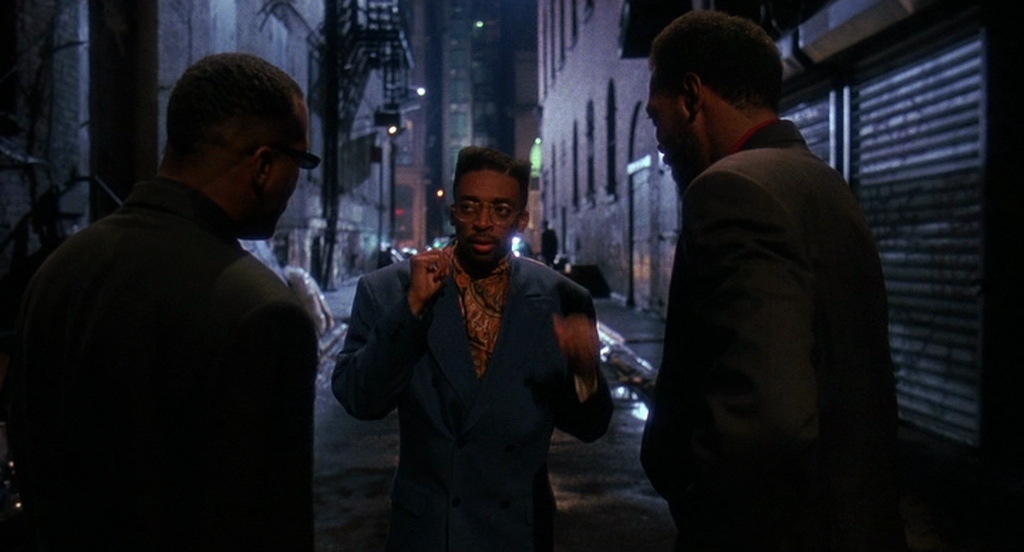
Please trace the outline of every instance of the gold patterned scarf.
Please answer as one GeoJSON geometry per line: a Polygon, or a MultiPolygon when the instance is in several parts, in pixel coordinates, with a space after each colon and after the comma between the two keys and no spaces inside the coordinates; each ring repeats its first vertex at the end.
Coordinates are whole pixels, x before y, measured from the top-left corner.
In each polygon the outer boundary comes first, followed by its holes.
{"type": "Polygon", "coordinates": [[[478,378],[483,378],[497,342],[501,324],[501,319],[510,283],[511,266],[508,257],[501,259],[495,269],[485,277],[474,279],[462,268],[457,258],[453,255],[454,277],[460,296],[460,304],[467,330],[474,365],[478,378]]]}

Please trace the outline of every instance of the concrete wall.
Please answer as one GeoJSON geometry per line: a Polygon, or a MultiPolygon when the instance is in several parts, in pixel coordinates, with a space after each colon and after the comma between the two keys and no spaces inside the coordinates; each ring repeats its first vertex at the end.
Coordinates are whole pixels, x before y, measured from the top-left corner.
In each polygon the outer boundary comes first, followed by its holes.
{"type": "MultiPolygon", "coordinates": [[[[11,59],[13,66],[0,68],[5,85],[13,88],[13,103],[0,107],[3,124],[0,130],[0,245],[0,275],[8,271],[15,255],[32,253],[38,246],[38,236],[31,232],[15,235],[18,225],[29,212],[39,197],[53,186],[63,189],[73,186],[73,178],[89,172],[88,135],[84,126],[88,120],[88,97],[86,93],[89,31],[85,1],[69,2],[19,0],[5,9],[5,14],[13,19],[5,22],[16,36],[16,48],[11,59]]],[[[87,206],[79,193],[65,195],[65,209],[82,213],[84,221],[87,206]]]]}

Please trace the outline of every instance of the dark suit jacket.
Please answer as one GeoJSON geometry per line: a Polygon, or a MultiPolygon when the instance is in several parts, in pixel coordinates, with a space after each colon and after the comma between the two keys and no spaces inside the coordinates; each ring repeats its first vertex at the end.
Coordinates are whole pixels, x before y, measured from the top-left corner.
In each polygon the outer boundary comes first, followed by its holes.
{"type": "Polygon", "coordinates": [[[575,395],[574,380],[554,337],[552,313],[582,312],[594,316],[593,304],[585,289],[534,260],[517,259],[512,262],[511,282],[497,345],[483,381],[477,381],[455,281],[449,276],[434,305],[418,319],[408,307],[409,260],[364,276],[359,282],[347,337],[333,376],[333,393],[352,415],[361,419],[378,419],[397,407],[400,421],[400,458],[391,493],[392,507],[387,550],[426,552],[527,551],[551,547],[550,525],[555,510],[545,467],[553,426],[589,442],[605,433],[613,407],[607,385],[600,377],[598,392],[582,404],[575,395]]]}
{"type": "Polygon", "coordinates": [[[22,310],[21,349],[15,370],[12,442],[27,511],[32,516],[42,550],[177,551],[253,551],[312,550],[312,409],[317,347],[314,329],[300,302],[274,273],[240,248],[226,214],[204,196],[173,181],[138,183],[123,208],[69,238],[43,265],[30,285],[22,310]]]}
{"type": "Polygon", "coordinates": [[[782,120],[756,132],[742,150],[715,163],[691,183],[683,194],[683,228],[675,257],[663,357],[642,449],[642,463],[655,488],[668,499],[680,532],[681,549],[764,550],[851,551],[878,552],[902,548],[895,469],[897,416],[887,329],[887,302],[877,249],[858,204],[841,176],[808,151],[795,125],[782,120]]]}

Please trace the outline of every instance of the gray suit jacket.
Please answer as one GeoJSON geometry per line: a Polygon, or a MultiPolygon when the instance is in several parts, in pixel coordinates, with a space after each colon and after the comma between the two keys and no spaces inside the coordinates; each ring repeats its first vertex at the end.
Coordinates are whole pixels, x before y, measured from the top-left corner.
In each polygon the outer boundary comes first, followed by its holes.
{"type": "Polygon", "coordinates": [[[161,180],[137,184],[122,208],[71,237],[39,268],[22,305],[21,348],[13,375],[12,445],[28,513],[33,517],[41,550],[175,551],[310,551],[313,547],[312,484],[312,414],[317,345],[314,327],[300,302],[274,273],[240,248],[228,215],[204,196],[173,181],[161,180]]]}
{"type": "Polygon", "coordinates": [[[400,458],[391,493],[392,505],[387,550],[467,552],[484,550],[520,552],[550,547],[554,504],[546,474],[546,459],[554,426],[589,442],[605,433],[612,409],[608,387],[601,377],[597,394],[581,404],[575,394],[574,380],[558,347],[553,330],[552,313],[582,312],[594,316],[592,301],[586,290],[536,261],[515,258],[499,340],[484,379],[477,381],[454,278],[449,277],[432,307],[419,320],[408,307],[409,261],[393,265],[362,277],[357,288],[350,327],[333,376],[333,393],[352,415],[361,419],[378,419],[397,407],[400,421],[400,458]]]}
{"type": "Polygon", "coordinates": [[[674,262],[663,360],[642,448],[642,463],[655,488],[668,499],[679,529],[681,550],[849,551],[878,552],[903,548],[896,479],[897,423],[893,371],[888,344],[887,301],[877,248],[856,200],[841,176],[808,151],[795,125],[782,120],[755,132],[742,150],[715,163],[691,183],[683,195],[683,227],[674,262]]]}

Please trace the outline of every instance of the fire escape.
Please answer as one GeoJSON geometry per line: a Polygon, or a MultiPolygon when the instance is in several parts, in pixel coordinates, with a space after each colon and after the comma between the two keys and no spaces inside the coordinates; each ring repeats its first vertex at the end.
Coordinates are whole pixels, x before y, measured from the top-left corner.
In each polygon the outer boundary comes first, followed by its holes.
{"type": "Polygon", "coordinates": [[[314,107],[321,111],[324,145],[323,183],[321,198],[325,227],[323,244],[314,260],[313,272],[322,284],[329,282],[336,250],[339,219],[339,200],[343,192],[339,163],[339,151],[350,146],[351,133],[359,106],[363,98],[372,72],[379,70],[383,84],[383,104],[373,117],[375,126],[401,125],[400,106],[406,101],[409,93],[408,79],[413,60],[399,0],[326,0],[324,25],[321,29],[322,40],[314,50],[320,70],[319,78],[314,87],[314,107]]]}

